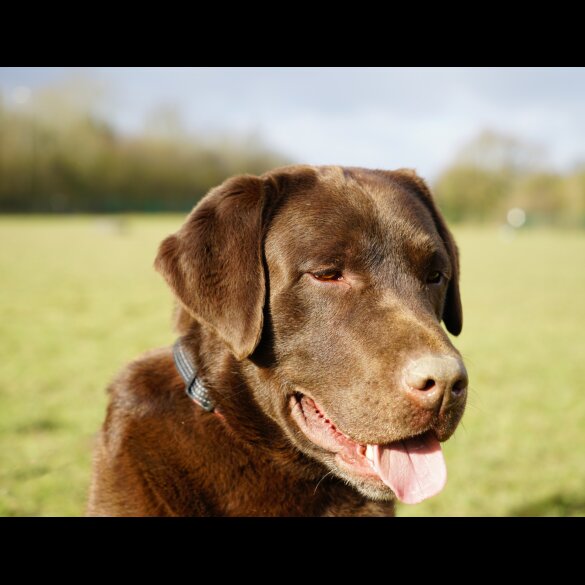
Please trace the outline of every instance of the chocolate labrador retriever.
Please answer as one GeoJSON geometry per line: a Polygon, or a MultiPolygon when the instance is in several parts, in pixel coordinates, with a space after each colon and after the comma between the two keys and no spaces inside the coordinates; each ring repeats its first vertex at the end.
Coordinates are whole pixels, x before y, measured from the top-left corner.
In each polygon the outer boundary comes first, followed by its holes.
{"type": "Polygon", "coordinates": [[[178,232],[162,241],[155,264],[179,300],[177,326],[181,336],[175,347],[150,351],[126,367],[109,388],[111,402],[96,449],[88,515],[234,516],[239,515],[393,515],[395,499],[413,504],[440,492],[446,481],[446,469],[440,443],[451,437],[465,409],[467,374],[461,359],[439,322],[456,336],[462,327],[457,248],[423,180],[410,170],[387,171],[336,167],[289,166],[259,176],[238,176],[213,189],[194,209],[178,232]]]}

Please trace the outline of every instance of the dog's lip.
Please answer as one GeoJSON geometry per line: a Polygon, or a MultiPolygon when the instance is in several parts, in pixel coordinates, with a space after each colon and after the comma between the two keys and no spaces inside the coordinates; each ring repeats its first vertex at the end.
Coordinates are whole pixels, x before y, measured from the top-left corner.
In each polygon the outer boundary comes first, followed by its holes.
{"type": "Polygon", "coordinates": [[[324,454],[335,457],[336,465],[354,475],[378,479],[378,475],[372,467],[373,462],[366,457],[367,446],[353,439],[341,431],[321,410],[314,399],[307,395],[297,392],[289,398],[291,414],[296,423],[297,428],[301,430],[305,438],[315,447],[324,454]],[[309,409],[315,409],[315,414],[309,414],[309,409]]]}
{"type": "MultiPolygon", "coordinates": [[[[320,404],[307,392],[303,388],[303,393],[297,390],[289,396],[289,403],[291,411],[295,408],[299,408],[306,421],[306,416],[302,406],[302,399],[306,398],[312,401],[319,411],[321,411],[326,419],[330,421],[338,432],[346,439],[362,447],[366,451],[367,447],[375,444],[382,445],[388,445],[420,436],[433,431],[441,443],[446,439],[441,438],[440,433],[431,425],[425,427],[415,432],[405,433],[398,433],[383,441],[371,440],[359,440],[353,437],[351,433],[346,432],[339,427],[326,413],[320,404]]],[[[302,432],[306,435],[305,430],[301,427],[302,432]]],[[[324,451],[328,452],[326,448],[324,451]]]]}
{"type": "Polygon", "coordinates": [[[383,483],[374,465],[374,446],[390,445],[419,436],[431,431],[427,429],[414,433],[405,434],[380,443],[376,442],[362,442],[354,439],[339,428],[311,396],[297,391],[289,397],[289,404],[292,418],[307,440],[324,455],[333,456],[337,467],[351,475],[372,481],[381,486],[383,483]]]}
{"type": "Polygon", "coordinates": [[[313,403],[309,406],[313,406],[321,412],[326,423],[331,423],[332,428],[338,432],[342,437],[365,448],[366,448],[366,444],[353,438],[338,427],[324,411],[324,410],[314,398],[307,393],[297,391],[292,395],[292,399],[294,399],[294,403],[292,405],[292,409],[299,408],[304,420],[308,425],[307,414],[303,405],[303,399],[305,399],[305,408],[307,405],[307,400],[313,403]]]}

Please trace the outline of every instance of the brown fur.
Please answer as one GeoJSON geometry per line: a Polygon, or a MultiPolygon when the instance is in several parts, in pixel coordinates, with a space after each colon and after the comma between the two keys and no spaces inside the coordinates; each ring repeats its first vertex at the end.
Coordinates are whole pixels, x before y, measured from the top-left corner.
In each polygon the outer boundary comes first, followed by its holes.
{"type": "Polygon", "coordinates": [[[180,301],[175,320],[192,354],[201,377],[223,417],[206,412],[194,404],[184,393],[184,383],[174,367],[171,348],[152,350],[125,368],[109,388],[111,398],[106,420],[96,448],[88,515],[392,515],[394,508],[391,490],[374,488],[336,467],[333,457],[309,441],[290,417],[289,397],[300,388],[319,403],[345,434],[360,443],[386,443],[433,428],[440,441],[451,436],[464,410],[464,400],[433,413],[417,407],[399,389],[406,360],[428,352],[459,357],[440,325],[441,318],[452,333],[458,334],[462,326],[457,249],[424,181],[410,170],[377,171],[355,168],[294,166],[281,168],[259,177],[236,176],[210,192],[195,208],[179,231],[162,242],[155,264],[180,301]],[[349,284],[321,284],[308,273],[333,267],[343,270],[349,284]],[[431,268],[443,271],[450,279],[444,286],[426,287],[423,279],[431,268]]]}

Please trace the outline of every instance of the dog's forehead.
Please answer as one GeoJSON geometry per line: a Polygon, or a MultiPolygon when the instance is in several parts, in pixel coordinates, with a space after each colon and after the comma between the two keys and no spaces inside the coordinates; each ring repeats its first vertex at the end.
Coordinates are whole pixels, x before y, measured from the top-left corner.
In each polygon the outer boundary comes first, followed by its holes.
{"type": "Polygon", "coordinates": [[[294,253],[335,257],[350,252],[355,255],[384,256],[395,253],[399,250],[410,256],[444,251],[443,243],[438,233],[431,214],[424,202],[424,196],[388,177],[363,170],[338,167],[317,167],[318,180],[311,189],[301,190],[287,194],[279,211],[273,221],[267,240],[270,247],[287,248],[294,253]]]}

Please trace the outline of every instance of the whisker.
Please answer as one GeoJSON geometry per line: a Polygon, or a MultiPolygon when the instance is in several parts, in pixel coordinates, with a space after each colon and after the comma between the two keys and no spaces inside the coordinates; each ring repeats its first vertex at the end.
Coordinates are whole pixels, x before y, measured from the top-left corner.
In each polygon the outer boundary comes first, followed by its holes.
{"type": "Polygon", "coordinates": [[[330,475],[334,474],[333,473],[332,471],[329,471],[320,479],[315,488],[313,495],[315,495],[317,490],[319,486],[323,481],[326,478],[330,475]]]}

